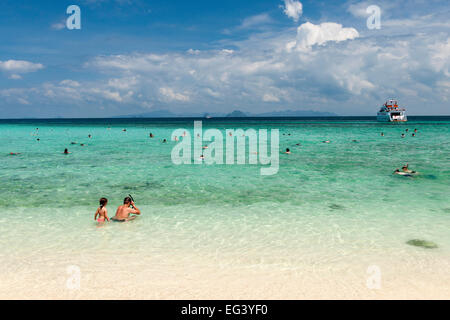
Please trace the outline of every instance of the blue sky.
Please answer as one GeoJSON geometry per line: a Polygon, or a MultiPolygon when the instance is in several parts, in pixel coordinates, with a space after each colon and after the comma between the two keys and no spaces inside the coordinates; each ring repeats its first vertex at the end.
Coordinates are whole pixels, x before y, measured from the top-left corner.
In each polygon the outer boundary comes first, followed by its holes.
{"type": "Polygon", "coordinates": [[[0,5],[0,118],[35,117],[103,117],[148,112],[164,109],[175,113],[230,112],[236,109],[253,113],[281,110],[305,110],[328,111],[344,115],[374,115],[386,98],[395,97],[408,108],[409,114],[450,114],[450,39],[449,2],[440,0],[358,1],[303,1],[291,0],[269,1],[181,1],[107,0],[45,1],[3,0],[0,5]],[[81,10],[81,30],[69,30],[65,27],[67,6],[77,4],[81,10]],[[366,22],[370,15],[365,11],[371,4],[381,8],[381,29],[368,29],[366,22]]]}

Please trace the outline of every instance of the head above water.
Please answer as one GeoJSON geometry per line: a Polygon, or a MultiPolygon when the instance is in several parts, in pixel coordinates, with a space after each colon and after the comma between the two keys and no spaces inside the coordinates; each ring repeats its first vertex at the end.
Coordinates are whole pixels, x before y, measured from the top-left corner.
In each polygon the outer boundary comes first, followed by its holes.
{"type": "Polygon", "coordinates": [[[123,203],[126,204],[131,204],[132,200],[130,197],[125,197],[123,203]]]}
{"type": "Polygon", "coordinates": [[[106,205],[108,201],[108,199],[103,197],[99,200],[100,206],[101,207],[107,206],[106,205]]]}

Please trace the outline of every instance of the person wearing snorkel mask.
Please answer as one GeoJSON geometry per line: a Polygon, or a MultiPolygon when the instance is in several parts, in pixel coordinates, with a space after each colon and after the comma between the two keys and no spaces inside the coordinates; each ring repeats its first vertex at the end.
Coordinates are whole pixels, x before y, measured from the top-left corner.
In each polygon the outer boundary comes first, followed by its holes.
{"type": "Polygon", "coordinates": [[[141,211],[137,208],[132,198],[133,197],[126,197],[123,202],[123,205],[119,206],[117,209],[116,214],[111,220],[118,222],[123,222],[132,220],[136,218],[136,216],[129,216],[132,214],[136,215],[140,215],[141,211]]]}

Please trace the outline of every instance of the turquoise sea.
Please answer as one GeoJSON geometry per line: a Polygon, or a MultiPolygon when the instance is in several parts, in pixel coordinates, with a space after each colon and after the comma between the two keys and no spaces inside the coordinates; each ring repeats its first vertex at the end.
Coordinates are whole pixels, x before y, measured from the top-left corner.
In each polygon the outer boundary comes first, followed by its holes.
{"type": "MultiPolygon", "coordinates": [[[[121,297],[201,297],[207,285],[190,283],[189,289],[181,290],[190,277],[176,268],[183,266],[188,270],[202,267],[225,276],[232,269],[236,278],[244,278],[243,271],[269,270],[273,284],[288,281],[287,272],[294,272],[299,279],[312,279],[346,293],[357,292],[356,297],[367,297],[365,289],[368,265],[378,265],[383,273],[385,296],[408,297],[408,292],[419,297],[432,285],[440,297],[448,298],[450,253],[450,117],[412,117],[409,122],[401,124],[378,123],[371,118],[261,119],[203,119],[203,129],[217,128],[225,133],[225,129],[280,129],[280,151],[290,147],[291,155],[280,153],[279,173],[271,176],[260,176],[260,165],[174,165],[171,160],[171,151],[176,143],[169,138],[175,129],[184,128],[193,134],[193,119],[116,119],[0,120],[0,272],[0,297],[23,297],[27,291],[30,297],[64,295],[63,284],[67,265],[79,265],[86,280],[79,297],[92,297],[99,291],[102,298],[114,295],[96,280],[99,268],[114,272],[126,283],[133,273],[137,292],[125,291],[121,297]],[[134,221],[124,224],[110,223],[100,227],[93,220],[100,196],[108,198],[109,217],[113,216],[116,208],[130,192],[144,214],[134,221]],[[420,174],[413,177],[393,176],[393,171],[406,163],[420,174]],[[438,248],[430,249],[408,245],[410,239],[431,240],[438,248]],[[152,276],[136,278],[136,270],[152,272],[152,276]],[[142,285],[149,278],[160,286],[142,285]],[[126,263],[129,268],[126,272],[118,267],[126,263]],[[173,278],[181,282],[178,286],[168,280],[173,278]],[[66,147],[72,154],[62,154],[66,147]]],[[[299,297],[290,291],[284,297],[299,297]]]]}

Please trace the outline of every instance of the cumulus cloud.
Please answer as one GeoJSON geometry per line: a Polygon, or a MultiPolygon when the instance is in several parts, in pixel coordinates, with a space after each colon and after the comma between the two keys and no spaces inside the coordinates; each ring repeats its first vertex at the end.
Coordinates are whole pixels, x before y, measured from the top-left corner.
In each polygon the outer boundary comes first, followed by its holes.
{"type": "Polygon", "coordinates": [[[341,24],[330,22],[325,22],[318,25],[313,24],[309,22],[306,22],[298,27],[297,32],[297,39],[293,42],[288,43],[288,49],[296,48],[299,49],[306,49],[310,48],[315,45],[324,45],[326,42],[333,41],[337,42],[354,39],[360,36],[357,30],[353,28],[344,28],[341,24]]]}
{"type": "Polygon", "coordinates": [[[17,76],[18,74],[25,73],[34,72],[44,68],[43,64],[37,63],[33,63],[28,61],[20,60],[8,60],[6,61],[0,61],[0,71],[8,72],[13,74],[17,76]]]}
{"type": "Polygon", "coordinates": [[[302,14],[303,7],[301,2],[293,0],[284,0],[284,13],[290,18],[297,22],[302,14]]]}

